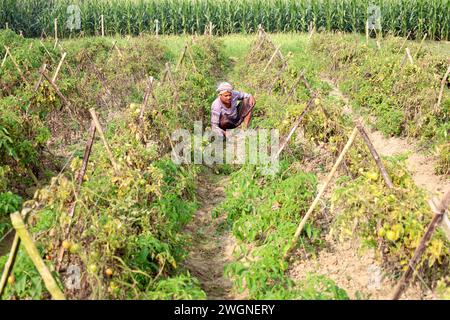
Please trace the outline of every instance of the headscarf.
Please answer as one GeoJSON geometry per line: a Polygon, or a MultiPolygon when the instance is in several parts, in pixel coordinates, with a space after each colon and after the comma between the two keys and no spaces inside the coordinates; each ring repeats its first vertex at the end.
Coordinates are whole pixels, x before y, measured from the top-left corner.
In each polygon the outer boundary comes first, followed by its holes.
{"type": "Polygon", "coordinates": [[[223,82],[219,84],[216,91],[220,94],[222,94],[226,92],[231,92],[233,90],[233,86],[229,83],[227,82],[223,82]]]}

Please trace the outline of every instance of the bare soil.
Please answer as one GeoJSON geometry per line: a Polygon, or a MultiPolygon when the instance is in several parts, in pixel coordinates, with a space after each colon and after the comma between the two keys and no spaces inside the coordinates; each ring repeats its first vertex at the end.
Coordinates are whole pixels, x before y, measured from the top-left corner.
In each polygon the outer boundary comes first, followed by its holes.
{"type": "Polygon", "coordinates": [[[228,181],[228,177],[216,175],[208,171],[199,175],[197,183],[198,188],[197,195],[201,205],[195,215],[194,219],[187,225],[186,230],[192,237],[192,245],[189,251],[189,255],[185,262],[185,266],[189,269],[191,274],[196,277],[200,281],[202,289],[206,292],[207,298],[212,300],[221,299],[231,300],[232,299],[243,299],[232,292],[232,284],[230,280],[224,276],[224,268],[226,264],[232,261],[234,248],[236,244],[235,240],[229,231],[222,227],[226,217],[212,218],[212,210],[225,198],[224,189],[228,181]]]}

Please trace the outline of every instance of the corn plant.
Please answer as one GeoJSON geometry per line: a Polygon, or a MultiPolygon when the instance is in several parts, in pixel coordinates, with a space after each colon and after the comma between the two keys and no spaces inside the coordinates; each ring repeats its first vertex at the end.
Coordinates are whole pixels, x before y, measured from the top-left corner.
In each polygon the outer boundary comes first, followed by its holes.
{"type": "Polygon", "coordinates": [[[64,0],[47,1],[43,0],[1,0],[0,5],[0,25],[3,29],[7,22],[9,27],[17,31],[21,30],[25,36],[33,37],[40,36],[43,30],[47,35],[54,35],[54,19],[58,18],[58,35],[62,37],[69,36],[70,32],[65,25],[68,17],[67,9],[68,5],[77,5],[80,10],[82,23],[82,30],[85,35],[99,35],[100,25],[100,15],[104,16],[107,34],[127,34],[134,35],[144,32],[155,32],[155,20],[159,21],[159,34],[203,33],[210,21],[215,25],[215,33],[222,35],[241,32],[246,33],[255,32],[260,24],[269,32],[306,32],[311,22],[317,29],[336,30],[351,32],[364,32],[367,18],[369,4],[379,6],[382,18],[381,25],[383,31],[405,36],[410,33],[411,37],[421,37],[426,33],[430,39],[449,40],[450,15],[446,14],[450,11],[450,0],[412,0],[361,0],[241,0],[237,1],[189,0],[105,0],[96,1],[64,0]]]}

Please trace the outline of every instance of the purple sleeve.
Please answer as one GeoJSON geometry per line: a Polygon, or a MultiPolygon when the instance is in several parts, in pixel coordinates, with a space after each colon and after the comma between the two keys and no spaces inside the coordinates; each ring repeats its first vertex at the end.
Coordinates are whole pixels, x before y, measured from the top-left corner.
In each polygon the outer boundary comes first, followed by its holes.
{"type": "Polygon", "coordinates": [[[218,104],[216,100],[212,103],[211,110],[211,125],[212,131],[213,131],[223,136],[224,134],[224,130],[223,130],[219,127],[219,123],[221,111],[221,108],[220,104],[218,104]]]}

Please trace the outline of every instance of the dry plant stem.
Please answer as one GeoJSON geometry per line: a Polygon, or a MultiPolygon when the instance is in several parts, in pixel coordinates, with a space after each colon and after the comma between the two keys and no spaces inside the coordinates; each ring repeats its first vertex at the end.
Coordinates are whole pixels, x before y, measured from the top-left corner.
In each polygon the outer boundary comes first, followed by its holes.
{"type": "Polygon", "coordinates": [[[450,189],[444,196],[442,201],[437,206],[437,212],[434,212],[434,216],[428,226],[426,231],[408,264],[408,268],[403,275],[396,287],[393,295],[391,300],[399,300],[403,292],[407,287],[408,283],[414,272],[416,267],[419,262],[422,255],[425,250],[427,245],[436,229],[442,220],[444,215],[450,204],[450,189]]]}
{"type": "MultiPolygon", "coordinates": [[[[96,131],[96,126],[94,121],[91,121],[91,126],[89,132],[88,140],[86,144],[81,168],[76,178],[76,187],[68,212],[69,222],[66,227],[62,238],[65,239],[68,237],[70,231],[71,223],[74,214],[76,203],[75,201],[80,190],[83,179],[86,173],[88,163],[91,152],[94,139],[96,131]]],[[[64,248],[61,243],[60,246],[55,267],[56,271],[59,271],[61,267],[64,254],[64,248]]]]}
{"type": "Polygon", "coordinates": [[[34,92],[37,92],[42,82],[43,76],[42,74],[46,71],[47,64],[45,63],[44,63],[39,70],[40,75],[38,80],[36,84],[35,83],[34,92]]]}
{"type": "Polygon", "coordinates": [[[176,66],[175,71],[178,71],[183,61],[187,50],[188,44],[189,43],[185,43],[183,50],[178,61],[176,66]]]}
{"type": "Polygon", "coordinates": [[[144,100],[140,111],[139,120],[139,126],[142,130],[144,116],[148,102],[149,97],[151,94],[153,83],[153,77],[150,77],[148,81],[148,82],[145,94],[144,95],[144,100]]]}
{"type": "Polygon", "coordinates": [[[379,169],[384,180],[388,188],[393,189],[394,187],[392,181],[389,176],[376,150],[361,123],[357,122],[357,127],[373,158],[376,164],[379,169]]]}

